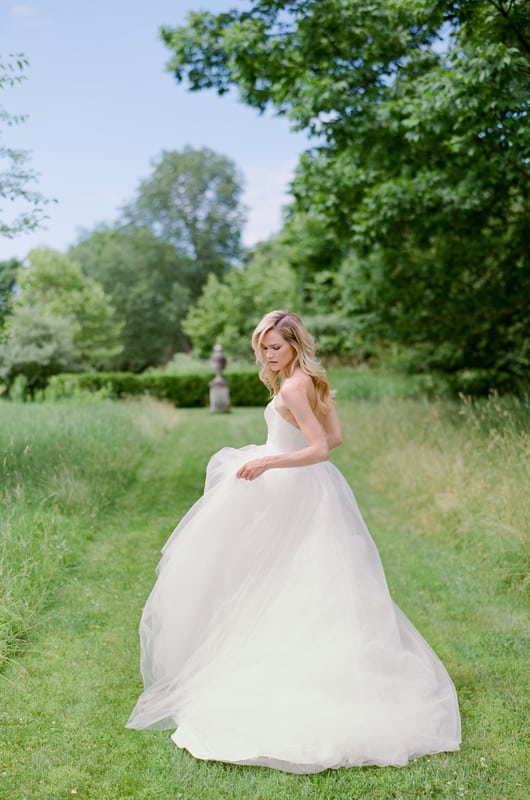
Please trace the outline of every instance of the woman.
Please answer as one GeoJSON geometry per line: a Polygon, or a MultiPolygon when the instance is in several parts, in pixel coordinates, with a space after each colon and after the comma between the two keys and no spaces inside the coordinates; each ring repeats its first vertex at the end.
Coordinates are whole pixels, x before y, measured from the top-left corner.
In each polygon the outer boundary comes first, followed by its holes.
{"type": "Polygon", "coordinates": [[[164,547],[156,583],[144,609],[140,628],[144,690],[127,724],[133,728],[176,728],[172,740],[198,758],[266,766],[298,773],[370,764],[399,766],[425,754],[459,749],[460,722],[455,688],[440,661],[390,597],[379,556],[347,483],[328,459],[329,450],[341,443],[341,431],[325,372],[314,356],[314,342],[296,314],[281,310],[268,313],[253,332],[252,345],[261,368],[260,377],[274,395],[265,412],[268,434],[266,445],[222,449],[209,461],[204,495],[185,516],[164,547]]]}

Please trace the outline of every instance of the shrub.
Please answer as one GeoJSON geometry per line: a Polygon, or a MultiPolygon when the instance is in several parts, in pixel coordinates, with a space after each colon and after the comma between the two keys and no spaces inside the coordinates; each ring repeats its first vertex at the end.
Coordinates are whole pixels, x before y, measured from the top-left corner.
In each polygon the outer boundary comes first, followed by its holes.
{"type": "MultiPolygon", "coordinates": [[[[67,373],[53,376],[49,381],[45,394],[45,399],[53,400],[78,396],[84,392],[95,393],[116,399],[128,396],[148,394],[158,399],[169,401],[178,407],[203,407],[209,404],[209,380],[214,376],[206,374],[162,374],[152,373],[138,374],[121,372],[111,373],[98,372],[74,374],[67,373]]],[[[259,380],[256,371],[247,371],[227,372],[226,376],[230,390],[231,404],[235,406],[262,406],[267,402],[268,392],[259,380]]]]}
{"type": "Polygon", "coordinates": [[[267,389],[259,379],[255,370],[249,371],[227,372],[226,377],[229,383],[231,403],[236,406],[261,406],[265,405],[269,397],[269,393],[267,389]]]}

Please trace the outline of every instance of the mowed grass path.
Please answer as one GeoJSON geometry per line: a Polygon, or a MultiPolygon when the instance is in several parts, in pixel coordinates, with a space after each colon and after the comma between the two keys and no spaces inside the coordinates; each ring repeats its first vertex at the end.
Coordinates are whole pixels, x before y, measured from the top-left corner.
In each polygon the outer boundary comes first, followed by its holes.
{"type": "MultiPolygon", "coordinates": [[[[296,798],[395,800],[472,798],[476,800],[521,800],[527,797],[528,765],[525,754],[526,611],[515,565],[521,548],[518,533],[505,536],[503,546],[482,529],[473,532],[472,507],[466,518],[449,488],[439,487],[442,499],[410,476],[424,473],[436,454],[435,443],[416,429],[417,451],[403,453],[402,469],[396,469],[405,439],[397,436],[408,414],[423,413],[419,404],[341,403],[347,442],[334,458],[352,485],[381,552],[394,597],[440,655],[454,679],[460,696],[464,739],[461,753],[424,758],[401,769],[370,768],[332,771],[310,776],[296,776],[266,769],[200,762],[174,747],[167,732],[131,731],[123,727],[140,690],[137,629],[141,609],[152,585],[160,548],[180,517],[201,493],[205,464],[211,452],[228,443],[235,446],[264,440],[264,427],[260,409],[237,409],[230,416],[214,417],[202,410],[177,410],[174,421],[145,456],[134,481],[111,507],[97,514],[93,534],[34,627],[26,648],[0,675],[0,797],[4,800],[55,800],[72,797],[95,800],[146,800],[240,798],[244,800],[290,800],[296,798]],[[458,534],[468,526],[471,532],[464,538],[458,534]]],[[[456,495],[461,482],[449,442],[450,473],[456,495]]],[[[488,490],[475,487],[475,499],[488,490]]],[[[476,522],[481,522],[481,508],[476,508],[476,522]]]]}

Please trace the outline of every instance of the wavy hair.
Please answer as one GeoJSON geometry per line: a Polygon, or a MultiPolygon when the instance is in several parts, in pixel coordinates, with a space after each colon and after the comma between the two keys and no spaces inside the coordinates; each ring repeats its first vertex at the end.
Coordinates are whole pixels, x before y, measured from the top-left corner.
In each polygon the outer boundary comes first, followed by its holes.
{"type": "Polygon", "coordinates": [[[252,346],[258,363],[262,368],[259,373],[259,378],[271,391],[275,395],[280,391],[279,374],[271,369],[265,357],[262,344],[265,334],[272,330],[277,331],[291,346],[295,352],[292,360],[288,368],[288,375],[292,373],[297,366],[312,379],[316,394],[316,401],[314,410],[318,415],[325,416],[333,408],[333,394],[324,368],[315,355],[315,341],[309,333],[298,315],[287,310],[275,310],[266,314],[257,325],[252,336],[252,346]]]}

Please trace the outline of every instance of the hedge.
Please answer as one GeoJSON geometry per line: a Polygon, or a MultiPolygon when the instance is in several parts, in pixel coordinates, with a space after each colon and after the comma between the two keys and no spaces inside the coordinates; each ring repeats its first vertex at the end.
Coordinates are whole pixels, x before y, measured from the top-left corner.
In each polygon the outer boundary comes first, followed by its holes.
{"type": "MultiPolygon", "coordinates": [[[[130,396],[147,394],[156,398],[169,401],[178,407],[204,407],[209,405],[209,381],[214,377],[203,374],[160,374],[152,373],[138,374],[122,372],[97,372],[95,373],[65,373],[56,375],[50,378],[45,393],[46,398],[57,399],[74,396],[82,392],[98,393],[116,399],[130,396]]],[[[238,406],[264,406],[269,398],[267,389],[260,381],[255,371],[249,372],[226,372],[225,377],[229,385],[231,405],[238,406]]]]}

